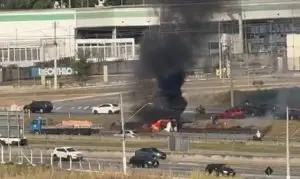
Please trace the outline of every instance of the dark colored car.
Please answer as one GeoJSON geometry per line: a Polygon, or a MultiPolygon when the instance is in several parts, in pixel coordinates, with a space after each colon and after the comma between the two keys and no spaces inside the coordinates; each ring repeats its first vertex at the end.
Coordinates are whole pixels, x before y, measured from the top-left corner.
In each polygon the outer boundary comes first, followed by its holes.
{"type": "Polygon", "coordinates": [[[158,160],[150,156],[144,155],[140,155],[138,156],[134,156],[130,158],[129,163],[134,169],[134,167],[143,168],[147,167],[148,168],[156,168],[160,165],[159,164],[158,160]]]}
{"type": "Polygon", "coordinates": [[[208,164],[205,169],[205,172],[209,174],[211,174],[215,173],[217,177],[218,176],[235,176],[236,174],[234,170],[225,164],[208,164]]]}
{"type": "Polygon", "coordinates": [[[274,105],[266,104],[260,104],[256,105],[248,104],[250,105],[245,105],[241,107],[242,110],[246,116],[256,117],[257,116],[266,116],[266,115],[274,113],[274,112],[276,108],[274,105]]]}
{"type": "MultiPolygon", "coordinates": [[[[296,119],[300,119],[300,109],[289,109],[289,119],[291,120],[296,119]]],[[[287,115],[285,110],[279,110],[274,113],[274,118],[277,119],[286,119],[286,115],[287,115]]]]}
{"type": "Polygon", "coordinates": [[[30,112],[34,113],[37,112],[50,113],[53,109],[53,104],[49,101],[33,101],[29,104],[24,106],[23,109],[26,112],[30,112]]]}
{"type": "Polygon", "coordinates": [[[166,159],[167,156],[165,155],[167,154],[161,151],[156,148],[142,148],[135,151],[135,153],[136,156],[150,156],[157,159],[166,159]]]}

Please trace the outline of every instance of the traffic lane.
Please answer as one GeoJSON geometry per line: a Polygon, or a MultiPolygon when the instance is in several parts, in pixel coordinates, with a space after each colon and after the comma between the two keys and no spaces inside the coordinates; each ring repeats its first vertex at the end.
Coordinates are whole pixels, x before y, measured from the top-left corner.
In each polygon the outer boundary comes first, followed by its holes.
{"type": "MultiPolygon", "coordinates": [[[[79,162],[80,161],[61,161],[61,165],[63,169],[71,169],[91,170],[112,171],[120,171],[122,168],[122,160],[113,158],[111,159],[90,159],[79,162]]],[[[194,171],[204,171],[206,165],[212,162],[201,162],[197,164],[182,163],[178,162],[179,163],[174,163],[166,161],[160,161],[160,165],[158,168],[142,169],[133,169],[129,164],[128,169],[134,171],[149,170],[155,172],[160,172],[158,171],[164,172],[168,171],[174,173],[182,175],[188,175],[194,171]]],[[[264,171],[267,166],[263,167],[252,166],[228,165],[234,169],[238,176],[246,175],[246,178],[250,178],[253,176],[261,176],[258,178],[265,178],[264,171]]],[[[279,167],[272,167],[274,172],[271,176],[282,176],[286,174],[285,166],[279,167]]],[[[32,160],[34,164],[41,164],[39,163],[47,164],[51,163],[49,158],[41,162],[40,158],[36,157],[32,160]]],[[[291,175],[295,177],[300,176],[300,172],[299,167],[291,167],[291,175]]],[[[59,166],[60,162],[55,160],[53,163],[54,166],[59,166]]]]}
{"type": "MultiPolygon", "coordinates": [[[[70,101],[58,102],[54,103],[54,107],[53,112],[57,112],[74,113],[78,112],[79,113],[92,113],[91,110],[93,106],[97,106],[104,103],[115,103],[120,104],[120,100],[118,96],[112,96],[110,97],[99,97],[84,99],[70,101]]],[[[129,96],[127,99],[123,99],[123,110],[125,111],[129,111],[131,107],[135,105],[135,104],[129,96]]],[[[224,110],[224,108],[206,106],[206,112],[209,113],[218,113],[224,110]]],[[[195,108],[196,110],[197,105],[188,104],[188,105],[185,111],[187,113],[195,113],[195,108]]]]}
{"type": "MultiPolygon", "coordinates": [[[[54,118],[66,116],[66,117],[70,115],[71,119],[73,117],[71,116],[82,117],[80,116],[85,117],[91,116],[89,117],[98,118],[99,116],[99,121],[101,124],[101,119],[109,120],[113,122],[120,121],[120,114],[93,114],[91,110],[79,111],[71,111],[65,110],[67,111],[57,111],[43,114],[42,116],[49,118],[54,118]]],[[[195,112],[191,111],[185,111],[182,115],[182,121],[187,122],[185,123],[190,123],[194,122],[198,120],[210,120],[210,118],[214,113],[199,114],[195,112]]],[[[125,122],[126,121],[130,121],[134,117],[132,113],[125,111],[123,113],[125,122]]],[[[33,113],[32,115],[31,113],[31,118],[36,118],[42,115],[38,113],[33,113]]]]}

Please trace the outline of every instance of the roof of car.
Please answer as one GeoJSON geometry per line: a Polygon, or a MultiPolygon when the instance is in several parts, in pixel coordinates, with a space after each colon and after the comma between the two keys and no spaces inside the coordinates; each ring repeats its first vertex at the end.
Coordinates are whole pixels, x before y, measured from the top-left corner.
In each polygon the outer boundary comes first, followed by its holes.
{"type": "Polygon", "coordinates": [[[62,147],[57,147],[54,149],[61,149],[61,148],[65,149],[70,148],[74,148],[72,147],[64,146],[62,147]]]}

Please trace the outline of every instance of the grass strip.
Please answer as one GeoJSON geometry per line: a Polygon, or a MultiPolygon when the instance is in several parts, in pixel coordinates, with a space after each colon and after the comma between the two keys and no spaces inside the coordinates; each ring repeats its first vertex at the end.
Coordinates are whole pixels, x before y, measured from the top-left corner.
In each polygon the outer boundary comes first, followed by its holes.
{"type": "MultiPolygon", "coordinates": [[[[35,167],[24,165],[17,165],[9,164],[3,165],[3,163],[0,167],[0,178],[11,179],[39,179],[43,178],[52,179],[106,179],[172,179],[180,176],[175,176],[171,173],[155,172],[150,171],[146,172],[142,171],[140,172],[130,172],[126,175],[119,172],[87,172],[69,171],[61,170],[49,167],[43,166],[39,166],[35,167]]],[[[225,177],[207,176],[202,173],[198,172],[191,172],[191,174],[183,178],[192,179],[225,179],[225,177]]]]}
{"type": "MultiPolygon", "coordinates": [[[[256,143],[254,142],[249,143],[245,142],[206,142],[190,141],[190,150],[211,150],[243,152],[264,153],[284,153],[286,149],[284,145],[273,145],[269,144],[264,146],[263,143],[259,142],[256,143]]],[[[58,140],[54,138],[47,139],[43,138],[35,139],[29,139],[29,145],[32,144],[42,145],[49,146],[61,146],[59,145],[68,146],[81,146],[86,147],[90,146],[97,147],[97,146],[102,147],[122,147],[121,139],[104,139],[94,140],[96,139],[90,140],[87,139],[83,140],[67,140],[69,139],[62,140],[58,140]]],[[[151,147],[164,148],[162,149],[168,148],[168,142],[163,140],[131,140],[126,142],[126,147],[130,148],[151,147]]],[[[296,154],[300,154],[300,147],[292,146],[290,148],[291,153],[296,154]]]]}

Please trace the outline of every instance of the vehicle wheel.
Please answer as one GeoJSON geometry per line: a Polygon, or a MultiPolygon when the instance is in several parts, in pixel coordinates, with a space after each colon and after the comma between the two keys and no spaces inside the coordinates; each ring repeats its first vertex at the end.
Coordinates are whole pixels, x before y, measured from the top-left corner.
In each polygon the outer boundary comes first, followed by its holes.
{"type": "Polygon", "coordinates": [[[156,160],[153,166],[156,168],[159,166],[159,162],[157,161],[156,160]]]}
{"type": "Polygon", "coordinates": [[[95,110],[94,109],[93,114],[97,114],[99,113],[95,110]]]}
{"type": "Polygon", "coordinates": [[[58,159],[58,158],[56,154],[54,154],[53,157],[53,161],[57,161],[58,159]]]}
{"type": "Polygon", "coordinates": [[[66,160],[69,161],[70,161],[71,157],[69,156],[68,155],[66,160]]]}
{"type": "Polygon", "coordinates": [[[112,111],[110,110],[109,109],[108,114],[112,114],[112,111]]]}
{"type": "Polygon", "coordinates": [[[35,135],[39,135],[41,133],[37,131],[36,130],[35,135]]]}

